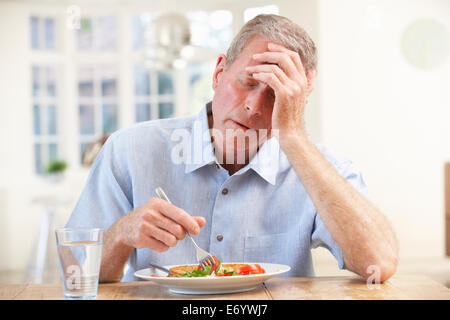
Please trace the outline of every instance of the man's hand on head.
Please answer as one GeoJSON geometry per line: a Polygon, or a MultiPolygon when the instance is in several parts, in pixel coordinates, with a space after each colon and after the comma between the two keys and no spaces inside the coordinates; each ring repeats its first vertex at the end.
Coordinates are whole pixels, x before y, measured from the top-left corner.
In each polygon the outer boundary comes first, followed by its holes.
{"type": "Polygon", "coordinates": [[[307,97],[312,90],[312,85],[316,71],[312,70],[306,74],[303,64],[298,53],[290,50],[280,45],[273,43],[269,43],[268,46],[269,51],[262,53],[253,55],[253,59],[260,64],[247,67],[246,71],[252,74],[255,79],[266,84],[271,87],[274,92],[275,98],[274,106],[272,114],[272,129],[278,129],[280,137],[300,134],[304,134],[304,127],[303,116],[307,97]]]}
{"type": "Polygon", "coordinates": [[[135,248],[147,248],[159,252],[167,251],[171,247],[176,247],[178,240],[183,240],[187,232],[195,235],[199,234],[201,228],[207,223],[203,217],[190,215],[182,209],[175,206],[159,198],[151,198],[146,204],[132,211],[121,219],[120,234],[121,241],[126,245],[135,248]]]}

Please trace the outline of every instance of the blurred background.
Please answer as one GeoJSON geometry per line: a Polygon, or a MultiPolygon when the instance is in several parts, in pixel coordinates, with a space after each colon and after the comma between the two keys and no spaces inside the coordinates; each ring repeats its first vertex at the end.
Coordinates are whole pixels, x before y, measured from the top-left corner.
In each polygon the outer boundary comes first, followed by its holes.
{"type": "MultiPolygon", "coordinates": [[[[351,158],[362,172],[369,187],[369,197],[388,217],[398,237],[400,250],[399,274],[424,274],[450,287],[450,187],[445,195],[445,164],[450,161],[450,2],[446,0],[288,0],[266,1],[240,0],[146,0],[71,0],[0,1],[0,283],[45,282],[59,281],[53,228],[64,225],[85,183],[92,161],[105,138],[114,131],[147,120],[196,114],[212,96],[212,73],[218,54],[225,52],[232,38],[244,23],[259,13],[273,13],[286,16],[306,29],[317,45],[319,52],[317,82],[306,111],[306,122],[311,139],[317,143],[325,143],[338,153],[351,158]]],[[[348,275],[348,271],[339,270],[333,257],[325,249],[314,249],[314,260],[317,276],[348,275]]]]}

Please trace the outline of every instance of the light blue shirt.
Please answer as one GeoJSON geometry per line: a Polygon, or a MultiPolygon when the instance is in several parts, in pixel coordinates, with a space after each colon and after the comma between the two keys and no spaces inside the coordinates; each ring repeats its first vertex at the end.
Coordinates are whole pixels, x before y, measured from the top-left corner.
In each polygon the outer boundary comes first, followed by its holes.
{"type": "MultiPolygon", "coordinates": [[[[290,265],[291,271],[283,276],[296,276],[309,277],[314,276],[311,249],[320,246],[327,248],[336,259],[339,268],[344,268],[342,251],[326,228],[306,191],[276,139],[271,139],[264,144],[250,163],[231,176],[226,170],[217,164],[208,130],[207,112],[211,109],[209,103],[197,116],[167,119],[144,122],[118,131],[111,135],[96,158],[83,191],[74,209],[66,227],[98,227],[106,230],[117,220],[134,209],[144,205],[151,197],[156,197],[155,190],[158,186],[162,187],[173,204],[183,209],[191,215],[202,216],[206,219],[206,224],[194,238],[199,246],[210,252],[225,262],[264,262],[290,265]],[[180,153],[182,141],[190,146],[180,153]],[[218,235],[224,237],[219,242],[218,235]]],[[[128,261],[129,269],[121,281],[134,281],[134,271],[149,267],[148,263],[167,265],[196,263],[196,254],[191,240],[187,237],[162,254],[148,249],[134,249],[128,261]]],[[[343,178],[359,192],[366,194],[366,185],[361,175],[350,160],[336,155],[323,145],[315,145],[343,178]]]]}

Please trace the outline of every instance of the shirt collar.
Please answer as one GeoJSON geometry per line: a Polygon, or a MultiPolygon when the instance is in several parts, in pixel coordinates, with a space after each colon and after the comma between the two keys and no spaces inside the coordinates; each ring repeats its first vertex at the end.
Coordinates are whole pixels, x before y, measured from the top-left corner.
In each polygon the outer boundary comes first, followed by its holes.
{"type": "Polygon", "coordinates": [[[212,114],[211,107],[211,102],[209,102],[198,114],[193,123],[191,131],[190,147],[190,156],[186,157],[185,173],[189,173],[206,165],[217,162],[212,145],[208,122],[208,114],[212,114]]]}
{"type": "MultiPolygon", "coordinates": [[[[187,157],[188,161],[186,162],[185,173],[190,173],[204,166],[215,163],[218,164],[217,160],[215,156],[210,134],[208,120],[208,116],[212,114],[211,107],[212,105],[210,101],[198,114],[193,123],[191,134],[191,152],[190,157],[187,157]]],[[[249,164],[234,174],[238,175],[242,174],[251,169],[255,172],[270,184],[275,185],[276,181],[276,177],[279,170],[281,148],[276,138],[271,138],[263,144],[257,153],[251,160],[249,164]]]]}
{"type": "Polygon", "coordinates": [[[272,137],[261,146],[259,150],[256,154],[251,160],[247,167],[251,168],[270,184],[275,185],[276,181],[277,174],[279,170],[279,166],[280,152],[281,149],[277,139],[272,137]]]}

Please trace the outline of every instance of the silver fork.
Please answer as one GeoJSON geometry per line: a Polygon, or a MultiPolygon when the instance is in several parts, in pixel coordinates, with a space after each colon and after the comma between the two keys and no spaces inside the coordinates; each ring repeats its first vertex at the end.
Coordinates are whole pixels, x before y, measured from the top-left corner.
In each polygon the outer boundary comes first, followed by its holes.
{"type": "Polygon", "coordinates": [[[150,267],[161,270],[175,277],[180,277],[180,276],[174,273],[170,270],[160,266],[153,264],[149,264],[150,267]]]}
{"type": "MultiPolygon", "coordinates": [[[[198,262],[202,267],[204,271],[206,266],[211,266],[215,264],[215,261],[212,255],[208,252],[198,246],[187,230],[185,230],[186,234],[188,235],[196,249],[197,259],[198,262]]],[[[155,191],[160,198],[170,203],[171,203],[167,196],[161,187],[157,187],[155,191]]]]}

